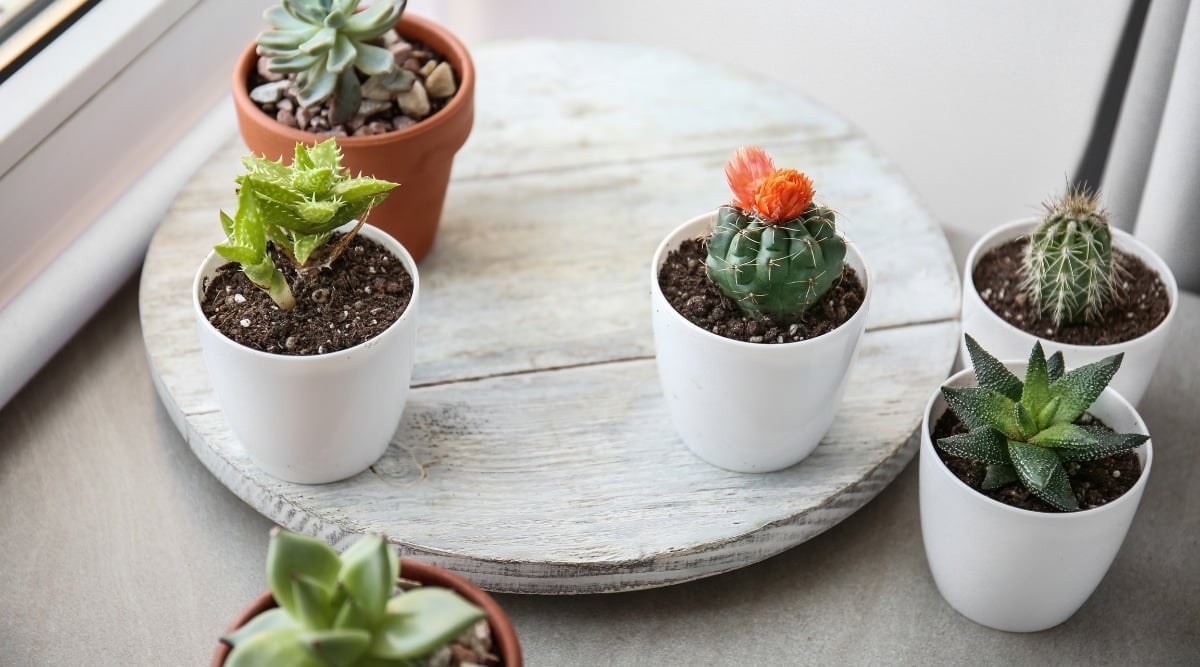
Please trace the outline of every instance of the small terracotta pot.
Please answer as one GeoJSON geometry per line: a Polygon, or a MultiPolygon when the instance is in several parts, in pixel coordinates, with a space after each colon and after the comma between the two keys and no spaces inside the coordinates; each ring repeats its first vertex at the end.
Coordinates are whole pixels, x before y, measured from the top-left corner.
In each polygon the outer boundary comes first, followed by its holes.
{"type": "MultiPolygon", "coordinates": [[[[454,155],[465,142],[473,126],[475,75],[473,62],[464,44],[449,31],[428,19],[405,14],[395,28],[402,37],[423,42],[450,62],[458,78],[458,90],[445,107],[423,120],[405,129],[374,136],[340,137],[336,140],[343,153],[343,164],[350,171],[389,180],[401,184],[370,215],[369,223],[383,229],[400,241],[416,260],[421,260],[432,247],[442,211],[454,155]]],[[[326,137],[282,125],[261,110],[249,97],[249,80],[257,64],[256,44],[252,43],[243,52],[234,70],[232,88],[241,136],[250,151],[269,158],[290,160],[297,142],[312,145],[326,137]]]]}
{"type": "MultiPolygon", "coordinates": [[[[475,605],[483,609],[492,631],[495,647],[505,667],[523,667],[522,653],[515,630],[509,618],[500,606],[489,594],[462,577],[444,568],[413,560],[401,559],[400,571],[403,578],[418,581],[425,585],[437,586],[453,590],[475,605]]],[[[270,591],[266,591],[255,599],[226,630],[224,634],[229,634],[245,624],[260,613],[277,606],[270,591]]],[[[220,641],[211,663],[211,667],[222,667],[232,649],[228,644],[220,641]]]]}

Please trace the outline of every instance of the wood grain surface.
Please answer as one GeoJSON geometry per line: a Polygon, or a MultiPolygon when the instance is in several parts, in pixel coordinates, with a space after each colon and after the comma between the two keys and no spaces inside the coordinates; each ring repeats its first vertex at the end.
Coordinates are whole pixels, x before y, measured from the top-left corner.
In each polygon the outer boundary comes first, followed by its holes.
{"type": "Polygon", "coordinates": [[[891,481],[916,451],[912,435],[928,397],[950,370],[958,334],[959,279],[945,238],[893,166],[834,114],[792,90],[666,51],[606,43],[535,41],[482,45],[474,53],[479,74],[476,129],[457,159],[437,245],[420,266],[423,295],[414,388],[392,447],[370,471],[324,487],[287,484],[257,471],[228,429],[207,377],[190,308],[190,281],[205,253],[221,236],[216,209],[233,207],[233,182],[244,147],[232,136],[179,196],[151,245],[143,270],[139,306],[148,357],[162,401],[199,460],[235,494],[276,522],[346,547],[359,532],[383,533],[402,552],[460,571],[488,590],[551,594],[619,591],[666,585],[728,571],[798,545],[852,514],[891,481]],[[865,254],[876,283],[867,329],[836,423],[814,455],[778,474],[750,475],[717,470],[691,455],[671,429],[656,377],[649,311],[649,261],[657,244],[672,228],[728,198],[721,167],[734,147],[762,144],[781,166],[796,166],[813,176],[818,199],[839,211],[839,226],[865,254]]]}

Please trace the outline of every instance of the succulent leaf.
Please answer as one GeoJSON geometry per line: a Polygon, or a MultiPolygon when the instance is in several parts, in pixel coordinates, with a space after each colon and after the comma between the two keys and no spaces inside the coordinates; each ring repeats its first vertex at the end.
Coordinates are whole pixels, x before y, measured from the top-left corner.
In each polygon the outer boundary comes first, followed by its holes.
{"type": "Polygon", "coordinates": [[[1037,497],[1063,511],[1072,511],[1078,509],[1078,505],[1070,486],[1068,476],[1058,456],[1051,450],[1031,444],[1009,441],[1009,451],[1013,465],[1022,484],[1037,497]]]}
{"type": "Polygon", "coordinates": [[[937,441],[938,446],[949,454],[982,462],[993,465],[1008,464],[1009,460],[1007,449],[1007,438],[1000,432],[985,426],[973,430],[967,433],[942,438],[937,441]]]}
{"type": "Polygon", "coordinates": [[[406,0],[386,1],[377,2],[362,12],[351,15],[347,20],[343,30],[347,34],[359,40],[369,40],[377,38],[396,24],[403,12],[406,4],[406,0]]]}
{"type": "MultiPolygon", "coordinates": [[[[1031,418],[1044,405],[1050,400],[1050,395],[1047,362],[1040,342],[1035,342],[1029,358],[1024,382],[1020,399],[1020,404],[1031,413],[1031,418]]],[[[1030,435],[1038,431],[1037,426],[1031,431],[1027,431],[1030,435]]]]}
{"type": "Polygon", "coordinates": [[[298,630],[299,626],[284,609],[277,607],[266,610],[250,619],[247,623],[222,638],[223,641],[231,646],[236,646],[246,638],[269,630],[282,629],[289,629],[298,630]]]}
{"type": "Polygon", "coordinates": [[[1119,353],[1096,362],[1070,370],[1050,385],[1050,396],[1060,398],[1060,404],[1054,419],[1057,422],[1072,422],[1079,418],[1103,391],[1119,369],[1123,358],[1123,353],[1119,353]]]}
{"type": "Polygon", "coordinates": [[[371,642],[371,634],[365,630],[353,628],[306,631],[298,633],[297,639],[324,665],[332,667],[350,667],[365,653],[371,642]]]}
{"type": "Polygon", "coordinates": [[[1019,437],[1020,430],[1015,411],[1015,403],[1006,397],[981,387],[942,387],[942,393],[948,405],[970,431],[985,426],[995,429],[1009,438],[1019,437]]]}
{"type": "Polygon", "coordinates": [[[1009,463],[1004,464],[993,464],[987,466],[984,480],[981,484],[982,490],[994,490],[1020,480],[1014,467],[1009,463]]]}
{"type": "Polygon", "coordinates": [[[1047,359],[1047,368],[1048,380],[1052,383],[1061,378],[1065,370],[1065,363],[1062,351],[1057,351],[1047,359]]]}
{"type": "Polygon", "coordinates": [[[323,663],[311,653],[299,639],[299,630],[292,628],[277,628],[250,635],[233,648],[226,660],[225,667],[266,667],[278,665],[287,665],[291,667],[324,667],[323,663]]]}
{"type": "Polygon", "coordinates": [[[1067,461],[1088,461],[1101,459],[1118,453],[1135,449],[1149,440],[1149,436],[1142,434],[1120,434],[1114,433],[1098,425],[1089,425],[1080,427],[1095,439],[1095,444],[1085,447],[1063,448],[1056,450],[1062,460],[1067,461]]]}
{"type": "Polygon", "coordinates": [[[362,72],[369,75],[381,75],[391,71],[395,64],[395,59],[392,53],[386,49],[366,43],[360,42],[353,44],[357,54],[356,67],[362,72]]]}
{"type": "Polygon", "coordinates": [[[1019,402],[1014,404],[1014,416],[1016,420],[1019,435],[1023,441],[1027,440],[1039,431],[1035,418],[1025,407],[1022,403],[1019,402]]]}
{"type": "Polygon", "coordinates": [[[341,562],[336,552],[327,544],[320,540],[287,531],[277,530],[272,534],[267,556],[267,572],[269,585],[277,603],[295,618],[301,618],[294,595],[292,582],[296,575],[303,575],[330,590],[334,587],[341,562]]]}
{"type": "Polygon", "coordinates": [[[339,579],[345,587],[350,597],[356,601],[368,627],[375,627],[382,618],[393,587],[398,575],[398,560],[391,548],[379,536],[367,536],[362,538],[343,554],[339,579]]]}
{"type": "Polygon", "coordinates": [[[293,253],[297,261],[305,265],[314,252],[328,241],[331,235],[330,233],[323,233],[312,235],[296,235],[293,245],[293,253]]]}
{"type": "Polygon", "coordinates": [[[1029,439],[1029,443],[1045,447],[1070,449],[1088,447],[1096,444],[1098,440],[1082,427],[1069,422],[1061,422],[1052,425],[1038,433],[1029,439]]]}
{"type": "Polygon", "coordinates": [[[1014,401],[1020,400],[1023,392],[1023,384],[1007,367],[980,346],[976,340],[968,334],[964,334],[964,339],[975,373],[979,386],[996,392],[1014,401]]]}
{"type": "Polygon", "coordinates": [[[431,588],[417,588],[388,600],[387,609],[380,629],[370,649],[370,654],[376,657],[397,660],[425,656],[457,636],[485,615],[483,610],[445,589],[431,588]]]}
{"type": "Polygon", "coordinates": [[[292,577],[292,595],[295,606],[295,616],[305,628],[312,630],[324,629],[329,627],[331,620],[331,611],[330,604],[331,590],[313,578],[296,572],[292,577]]]}

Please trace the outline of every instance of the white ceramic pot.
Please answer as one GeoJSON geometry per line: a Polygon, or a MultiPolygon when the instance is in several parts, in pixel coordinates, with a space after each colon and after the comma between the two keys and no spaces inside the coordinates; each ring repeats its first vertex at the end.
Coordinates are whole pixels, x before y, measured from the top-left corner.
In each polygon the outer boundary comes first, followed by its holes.
{"type": "Polygon", "coordinates": [[[699,237],[709,228],[717,213],[711,212],[688,221],[671,233],[659,246],[651,265],[651,298],[658,373],[673,423],[687,447],[702,459],[714,465],[737,472],[768,472],[790,467],[811,454],[831,425],[841,400],[848,370],[854,358],[865,326],[872,283],[862,257],[853,244],[849,244],[845,261],[856,270],[866,289],[865,301],[854,316],[835,330],[813,339],[784,344],[758,344],[731,340],[706,331],[688,321],[668,303],[659,286],[658,270],[668,254],[686,239],[699,237]]]}
{"type": "Polygon", "coordinates": [[[385,452],[398,426],[407,397],[413,364],[420,289],[416,264],[408,252],[395,239],[378,229],[365,224],[358,234],[377,242],[394,255],[413,278],[413,294],[408,307],[396,322],[371,340],[341,351],[314,356],[293,356],[259,352],[235,342],[216,330],[201,311],[202,287],[227,260],[212,251],[198,270],[193,286],[193,306],[203,353],[216,394],[231,429],[254,462],[264,471],[286,481],[308,484],[328,483],[349,477],[365,470],[385,452]]]}
{"type": "MultiPolygon", "coordinates": [[[[971,335],[996,358],[1026,358],[1035,341],[1040,339],[1047,355],[1061,350],[1068,369],[1094,362],[1121,352],[1125,354],[1121,368],[1109,385],[1136,406],[1140,402],[1165,347],[1178,305],[1178,290],[1174,277],[1166,263],[1147,246],[1121,230],[1113,229],[1113,245],[1123,252],[1137,257],[1159,276],[1167,289],[1171,306],[1165,319],[1153,330],[1133,340],[1110,345],[1092,346],[1061,343],[1034,336],[1008,323],[984,303],[973,285],[972,273],[979,257],[991,249],[1032,231],[1038,222],[1034,218],[1009,223],[992,230],[974,244],[965,262],[962,310],[963,333],[971,335]]],[[[960,358],[964,366],[970,367],[970,359],[965,347],[965,339],[960,339],[960,358]]]]}
{"type": "MultiPolygon", "coordinates": [[[[1135,485],[1119,498],[1101,507],[1067,513],[1042,513],[1012,507],[980,494],[958,479],[939,458],[930,433],[933,426],[947,408],[940,391],[936,391],[927,406],[922,431],[919,471],[920,520],[926,554],[937,589],[951,606],[966,617],[988,627],[1013,632],[1031,632],[1051,628],[1068,619],[1083,605],[1107,572],[1124,539],[1142,497],[1151,468],[1153,450],[1149,440],[1137,450],[1144,470],[1135,485]]],[[[1110,386],[1101,395],[1088,411],[1119,433],[1149,433],[1137,411],[1110,386]]],[[[976,378],[969,368],[947,379],[946,386],[973,386],[976,378]]],[[[1025,372],[1025,362],[1004,362],[1021,378],[1025,372]]]]}

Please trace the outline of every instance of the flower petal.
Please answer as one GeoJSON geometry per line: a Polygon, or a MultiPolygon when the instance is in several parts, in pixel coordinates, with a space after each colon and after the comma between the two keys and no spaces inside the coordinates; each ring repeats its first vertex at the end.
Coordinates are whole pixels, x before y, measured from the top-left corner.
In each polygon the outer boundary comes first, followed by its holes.
{"type": "Polygon", "coordinates": [[[759,147],[750,146],[737,149],[725,166],[726,179],[733,194],[732,205],[745,210],[750,210],[754,200],[754,194],[760,183],[774,171],[773,161],[765,151],[759,147]]]}

